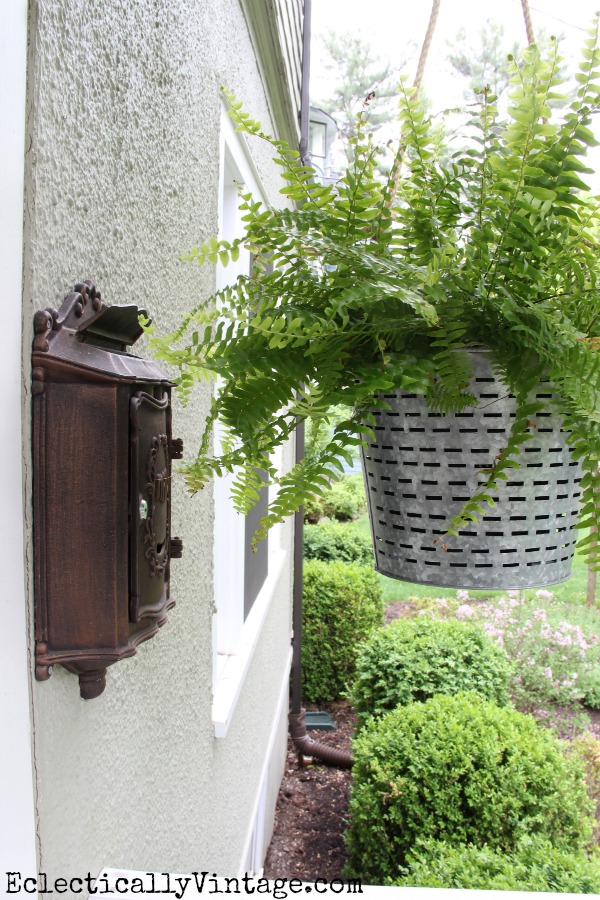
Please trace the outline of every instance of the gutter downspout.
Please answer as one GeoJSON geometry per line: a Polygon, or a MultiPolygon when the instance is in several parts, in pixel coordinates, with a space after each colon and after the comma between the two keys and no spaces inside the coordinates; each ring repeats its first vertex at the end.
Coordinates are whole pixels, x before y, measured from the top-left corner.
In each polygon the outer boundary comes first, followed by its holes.
{"type": "MultiPolygon", "coordinates": [[[[292,668],[291,701],[289,717],[290,734],[302,765],[305,757],[314,757],[329,765],[334,765],[343,768],[351,768],[353,764],[352,755],[314,740],[308,735],[305,720],[305,711],[301,703],[301,692],[302,672],[301,659],[302,637],[303,559],[303,534],[304,516],[302,508],[294,514],[294,559],[292,668]]],[[[304,422],[299,422],[296,431],[296,447],[295,462],[300,462],[304,456],[304,422]]]]}
{"type": "Polygon", "coordinates": [[[310,62],[312,7],[312,0],[304,0],[303,37],[303,46],[301,72],[301,93],[300,116],[300,136],[299,153],[303,165],[311,165],[311,159],[308,150],[309,123],[310,117],[310,62]]]}
{"type": "MultiPolygon", "coordinates": [[[[353,755],[313,740],[307,733],[305,721],[305,710],[301,704],[302,669],[301,664],[302,627],[303,569],[303,538],[304,512],[302,508],[294,514],[294,553],[292,671],[291,698],[289,718],[290,735],[298,752],[302,766],[305,757],[315,757],[328,764],[346,768],[353,767],[353,755]]],[[[308,150],[309,115],[309,84],[312,0],[304,0],[303,47],[301,81],[300,134],[299,152],[302,164],[311,166],[311,159],[308,150]]],[[[295,463],[300,462],[304,456],[304,422],[299,422],[296,431],[296,440],[295,463]]]]}

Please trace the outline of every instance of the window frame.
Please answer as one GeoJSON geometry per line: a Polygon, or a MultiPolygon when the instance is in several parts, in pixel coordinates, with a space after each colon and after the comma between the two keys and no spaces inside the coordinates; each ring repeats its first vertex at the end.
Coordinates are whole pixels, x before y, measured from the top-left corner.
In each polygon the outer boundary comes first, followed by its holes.
{"type": "MultiPolygon", "coordinates": [[[[214,480],[214,572],[213,579],[215,606],[213,617],[213,699],[212,716],[216,737],[224,737],[227,732],[280,577],[287,553],[282,546],[282,529],[280,525],[271,529],[268,538],[267,575],[244,618],[245,552],[246,548],[245,517],[234,510],[230,497],[233,476],[228,474],[214,480]]],[[[259,200],[265,201],[265,194],[245,141],[235,130],[223,107],[221,116],[219,190],[219,237],[231,240],[243,233],[241,217],[237,208],[238,196],[232,177],[259,200]]],[[[241,248],[239,259],[225,267],[217,265],[217,289],[221,289],[249,270],[251,263],[249,252],[241,248]]],[[[273,459],[276,468],[281,470],[282,452],[280,448],[273,459]]],[[[220,449],[219,426],[215,430],[215,453],[220,449]]],[[[275,489],[271,486],[269,490],[273,496],[275,489]]]]}

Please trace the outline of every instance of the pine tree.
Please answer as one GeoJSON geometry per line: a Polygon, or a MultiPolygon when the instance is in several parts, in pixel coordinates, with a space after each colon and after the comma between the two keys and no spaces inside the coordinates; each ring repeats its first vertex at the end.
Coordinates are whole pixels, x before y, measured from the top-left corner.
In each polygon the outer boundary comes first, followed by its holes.
{"type": "Polygon", "coordinates": [[[350,163],[352,156],[352,141],[356,139],[358,116],[364,112],[367,127],[375,133],[383,125],[396,119],[398,73],[406,61],[400,53],[398,60],[398,66],[394,67],[382,61],[373,51],[368,42],[353,34],[329,32],[322,40],[329,59],[327,69],[332,73],[333,87],[330,97],[313,99],[315,104],[334,117],[338,126],[338,132],[350,163]]]}
{"type": "Polygon", "coordinates": [[[466,29],[462,28],[457,34],[451,46],[455,49],[448,54],[448,59],[454,69],[468,80],[468,89],[465,93],[467,99],[473,100],[475,93],[488,86],[495,96],[499,96],[507,87],[509,80],[509,54],[516,57],[520,51],[519,44],[515,41],[511,47],[506,46],[503,25],[489,20],[479,32],[479,39],[476,45],[467,43],[466,29]]]}

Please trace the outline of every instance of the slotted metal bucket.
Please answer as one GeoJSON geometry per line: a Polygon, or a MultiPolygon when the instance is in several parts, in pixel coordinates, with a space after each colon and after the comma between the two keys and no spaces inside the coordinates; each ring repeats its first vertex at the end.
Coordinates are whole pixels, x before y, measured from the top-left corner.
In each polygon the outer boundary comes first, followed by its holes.
{"type": "Polygon", "coordinates": [[[459,537],[442,538],[444,524],[459,512],[482,480],[481,470],[491,467],[505,445],[517,404],[506,387],[495,378],[488,351],[469,351],[473,370],[470,390],[478,399],[478,406],[446,416],[429,411],[422,396],[401,392],[384,396],[391,409],[376,411],[375,439],[363,453],[363,468],[375,555],[375,568],[384,575],[409,582],[454,588],[487,589],[520,589],[554,584],[569,579],[576,540],[575,526],[579,509],[581,468],[573,458],[558,416],[551,409],[551,388],[542,386],[536,396],[548,401],[545,410],[535,417],[535,434],[522,448],[518,458],[522,468],[510,470],[510,480],[499,488],[494,507],[488,508],[481,522],[461,531],[459,537]]]}

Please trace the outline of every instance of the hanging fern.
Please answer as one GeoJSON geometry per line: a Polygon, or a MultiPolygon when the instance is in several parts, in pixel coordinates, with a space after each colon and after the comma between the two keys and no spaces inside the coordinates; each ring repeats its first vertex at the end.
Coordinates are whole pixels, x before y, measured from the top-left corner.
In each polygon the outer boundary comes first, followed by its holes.
{"type": "MultiPolygon", "coordinates": [[[[269,142],[285,183],[282,193],[296,208],[282,210],[260,204],[245,192],[239,200],[246,231],[243,241],[210,240],[181,257],[194,263],[235,261],[242,245],[255,255],[254,271],[197,306],[171,335],[152,338],[157,354],[180,369],[180,389],[185,400],[196,381],[218,376],[219,381],[197,458],[184,468],[189,487],[197,491],[216,474],[235,472],[234,504],[245,513],[257,499],[262,482],[255,473],[259,469],[274,488],[256,539],[339,476],[350,450],[368,438],[372,410],[386,405],[382,395],[396,388],[423,394],[433,408],[447,414],[474,403],[468,390],[471,374],[466,349],[479,345],[490,349],[497,369],[517,399],[517,410],[507,445],[459,516],[447,524],[449,534],[483,515],[531,432],[529,423],[541,409],[541,401],[531,400],[540,384],[550,382],[574,453],[584,465],[582,528],[598,527],[600,476],[600,314],[599,209],[585,182],[587,148],[596,144],[590,122],[600,108],[600,56],[597,20],[584,47],[576,97],[559,120],[550,105],[559,96],[561,60],[555,43],[544,58],[535,45],[526,49],[521,59],[512,61],[509,121],[501,124],[491,91],[481,92],[479,110],[467,125],[464,148],[454,151],[404,81],[398,92],[402,135],[394,168],[402,167],[397,188],[375,174],[380,150],[360,120],[353,146],[353,164],[336,185],[321,185],[293,148],[263,132],[231,92],[224,91],[236,129],[269,142]],[[272,452],[290,437],[298,421],[322,424],[339,404],[351,408],[348,418],[335,426],[331,440],[283,475],[272,466],[272,452]],[[220,454],[211,455],[211,432],[218,419],[225,430],[220,454]]],[[[595,541],[584,537],[579,546],[595,561],[595,541]]]]}

